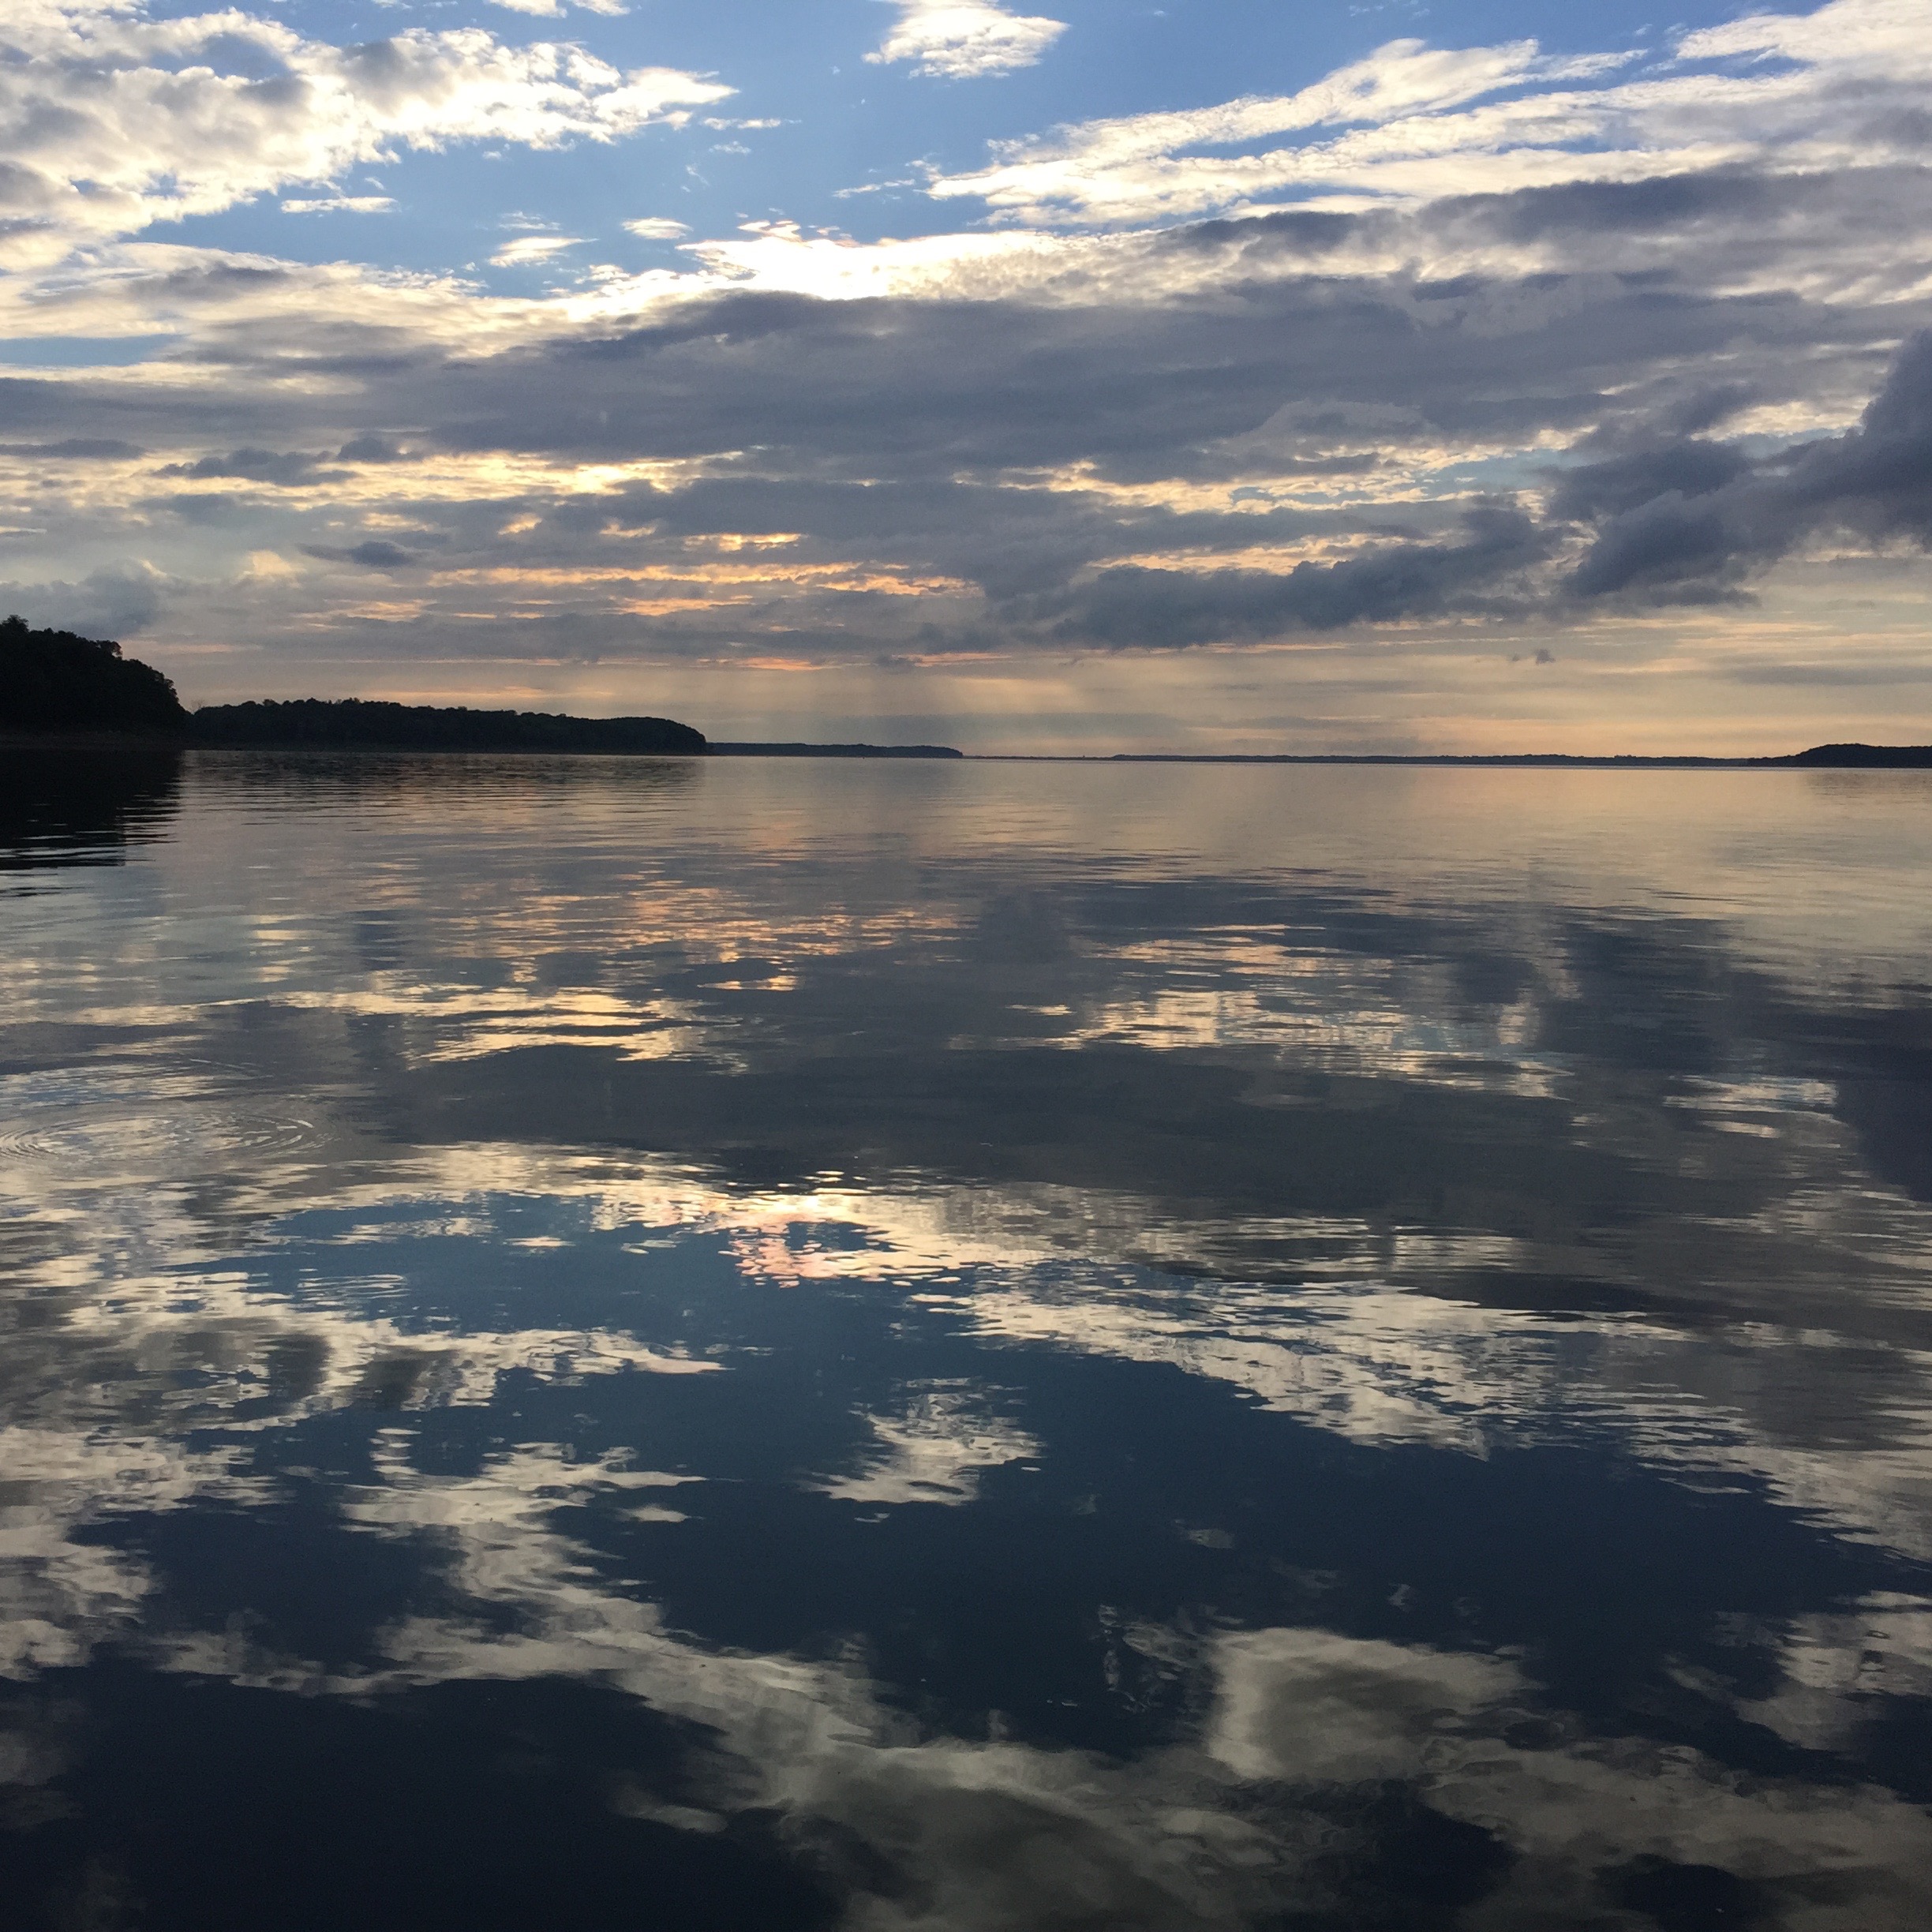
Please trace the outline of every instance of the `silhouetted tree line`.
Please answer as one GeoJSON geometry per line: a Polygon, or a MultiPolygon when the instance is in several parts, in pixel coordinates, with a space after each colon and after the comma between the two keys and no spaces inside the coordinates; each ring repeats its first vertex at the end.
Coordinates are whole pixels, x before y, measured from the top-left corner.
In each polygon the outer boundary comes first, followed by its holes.
{"type": "Polygon", "coordinates": [[[412,706],[365,700],[256,702],[184,710],[170,680],[153,667],[122,655],[118,644],[56,630],[31,628],[17,616],[0,623],[0,731],[37,733],[103,732],[162,734],[208,746],[353,747],[696,754],[708,749],[703,734],[681,723],[657,717],[578,718],[560,714],[412,706]]]}
{"type": "Polygon", "coordinates": [[[622,753],[702,753],[707,748],[705,736],[691,726],[657,717],[581,718],[551,713],[409,706],[384,701],[301,699],[205,706],[193,713],[189,728],[194,742],[212,746],[356,747],[459,750],[522,750],[622,753]]]}
{"type": "Polygon", "coordinates": [[[117,642],[87,638],[62,631],[32,628],[17,615],[0,622],[0,729],[32,732],[96,731],[182,733],[190,722],[171,681],[159,671],[137,660],[124,658],[117,642]]]}
{"type": "Polygon", "coordinates": [[[1904,747],[1876,747],[1860,743],[1827,744],[1812,747],[1794,755],[1787,762],[1795,766],[1838,769],[1932,769],[1932,746],[1904,747]]]}

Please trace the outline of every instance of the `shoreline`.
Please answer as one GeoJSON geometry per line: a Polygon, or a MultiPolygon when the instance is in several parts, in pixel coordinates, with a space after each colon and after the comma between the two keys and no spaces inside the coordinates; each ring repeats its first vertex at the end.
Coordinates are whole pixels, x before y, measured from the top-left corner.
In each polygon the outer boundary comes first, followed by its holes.
{"type": "Polygon", "coordinates": [[[1581,769],[1629,771],[1797,771],[1932,770],[1932,746],[1827,745],[1795,753],[1745,757],[1539,753],[1451,754],[1298,753],[1226,754],[1173,752],[1063,753],[966,752],[949,746],[829,743],[724,741],[695,748],[635,749],[534,745],[498,747],[365,742],[332,744],[299,740],[245,743],[208,742],[188,736],[106,730],[50,732],[0,730],[0,752],[210,754],[225,757],[574,758],[671,759],[752,758],[1074,764],[1103,766],[1338,766],[1495,769],[1581,769]]]}
{"type": "Polygon", "coordinates": [[[1878,747],[1862,746],[1818,747],[1799,753],[1743,757],[1532,753],[1469,754],[1267,754],[1121,753],[1080,754],[977,754],[975,757],[1013,762],[1249,766],[1331,766],[1494,769],[1576,769],[1628,770],[1802,770],[1932,769],[1932,746],[1878,747]]]}

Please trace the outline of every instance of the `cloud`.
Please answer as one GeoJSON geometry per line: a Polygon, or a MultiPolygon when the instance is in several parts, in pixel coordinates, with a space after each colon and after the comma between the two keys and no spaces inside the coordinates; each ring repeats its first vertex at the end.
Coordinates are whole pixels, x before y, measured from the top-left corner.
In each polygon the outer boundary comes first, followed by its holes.
{"type": "Polygon", "coordinates": [[[1908,341],[1857,427],[1839,436],[1807,442],[1752,463],[1738,450],[1697,441],[1583,468],[1565,477],[1554,500],[1556,514],[1598,515],[1595,538],[1568,581],[1579,597],[1618,597],[1652,604],[1712,602],[1736,596],[1739,585],[1816,536],[1841,536],[1872,547],[1898,542],[1932,548],[1932,331],[1908,341]]]}
{"type": "MultiPolygon", "coordinates": [[[[510,11],[544,18],[561,18],[570,10],[564,0],[492,0],[492,3],[510,11]]],[[[623,17],[629,10],[621,0],[569,0],[569,4],[583,11],[608,17],[623,17]]]]}
{"type": "Polygon", "coordinates": [[[367,569],[388,571],[407,567],[420,560],[416,554],[386,540],[369,539],[350,547],[318,545],[302,546],[305,553],[322,560],[350,563],[367,569]]]}
{"type": "Polygon", "coordinates": [[[323,456],[301,452],[281,452],[256,448],[233,451],[225,455],[209,455],[191,462],[164,465],[159,474],[197,480],[234,478],[284,486],[297,486],[316,481],[339,481],[341,473],[322,470],[323,456]]]}
{"type": "Polygon", "coordinates": [[[1692,498],[1720,489],[1750,468],[1748,459],[1733,447],[1702,440],[1687,440],[1596,462],[1582,464],[1556,472],[1551,508],[1558,517],[1581,520],[1625,514],[1668,492],[1692,498]]]}
{"type": "Polygon", "coordinates": [[[295,215],[328,212],[379,213],[391,212],[396,205],[393,197],[384,196],[352,196],[333,195],[322,197],[284,199],[279,204],[282,213],[295,215]]]}
{"type": "Polygon", "coordinates": [[[648,240],[676,241],[691,232],[686,223],[666,217],[646,217],[626,221],[622,224],[627,231],[641,238],[648,240]]]}
{"type": "Polygon", "coordinates": [[[1311,199],[1331,206],[1414,203],[1456,193],[1508,192],[1573,182],[1624,182],[1706,170],[1777,155],[1777,172],[1919,161],[1923,144],[1922,99],[1932,73],[1932,48],[1917,0],[1836,0],[1801,23],[1773,16],[1683,37],[1670,62],[1627,77],[1632,56],[1546,57],[1533,40],[1454,51],[1399,39],[1292,96],[1244,98],[1211,109],[1151,114],[1072,125],[1042,138],[1001,144],[987,167],[930,179],[934,196],[983,199],[1002,218],[1037,225],[1148,223],[1311,199]],[[1286,146],[1254,146],[1282,134],[1310,137],[1286,146]]]}
{"type": "Polygon", "coordinates": [[[1141,219],[1198,213],[1294,185],[1305,174],[1329,190],[1350,185],[1346,144],[1212,158],[1186,155],[1189,148],[1234,146],[1271,136],[1334,127],[1361,129],[1351,143],[1365,171],[1418,146],[1440,164],[1474,139],[1488,152],[1502,132],[1490,116],[1478,127],[1449,114],[1475,99],[1539,82],[1593,77],[1619,63],[1598,56],[1565,62],[1545,58],[1533,40],[1469,50],[1443,50],[1399,39],[1291,96],[1247,97],[1211,109],[1155,113],[1068,126],[1043,139],[1003,144],[990,167],[958,176],[935,176],[930,191],[945,198],[972,195],[1028,221],[1141,219]]]}
{"type": "Polygon", "coordinates": [[[951,79],[975,78],[1005,73],[1038,63],[1065,30],[1065,23],[1044,17],[1013,14],[990,0],[895,0],[900,17],[881,46],[864,58],[875,65],[912,61],[915,74],[951,79]]]}
{"type": "Polygon", "coordinates": [[[111,438],[69,438],[57,442],[0,445],[0,454],[37,459],[73,461],[117,461],[140,458],[144,452],[137,446],[111,438]]]}
{"type": "Polygon", "coordinates": [[[412,460],[410,455],[391,439],[374,432],[366,432],[346,441],[337,452],[337,461],[365,464],[390,464],[412,460]]]}
{"type": "Polygon", "coordinates": [[[493,267],[510,268],[541,265],[558,253],[581,245],[580,238],[561,235],[532,234],[520,235],[499,247],[489,258],[493,267]]]}
{"type": "Polygon", "coordinates": [[[77,580],[0,585],[0,604],[26,616],[31,623],[74,631],[83,635],[117,638],[148,631],[159,618],[171,592],[182,588],[152,564],[140,562],[96,569],[77,580]]]}
{"type": "MultiPolygon", "coordinates": [[[[728,96],[730,88],[687,73],[651,66],[622,73],[576,47],[544,43],[512,48],[480,29],[406,32],[350,47],[309,39],[281,22],[238,11],[156,20],[138,0],[28,0],[0,21],[0,256],[21,265],[57,260],[79,240],[133,232],[155,221],[213,212],[290,184],[334,182],[349,167],[460,142],[489,140],[543,149],[620,138],[653,122],[680,123],[692,110],[728,96]]],[[[329,195],[296,198],[298,210],[362,209],[388,198],[329,195]]]]}
{"type": "Polygon", "coordinates": [[[1285,571],[1176,571],[1129,567],[1105,570],[1091,586],[1077,589],[1056,601],[1071,608],[1052,625],[1052,635],[1068,642],[1166,647],[1334,631],[1355,625],[1492,611],[1505,586],[1519,582],[1518,606],[1529,601],[1528,572],[1550,555],[1552,541],[1521,511],[1487,505],[1466,512],[1462,541],[1445,544],[1388,543],[1333,564],[1302,562],[1285,571]]]}

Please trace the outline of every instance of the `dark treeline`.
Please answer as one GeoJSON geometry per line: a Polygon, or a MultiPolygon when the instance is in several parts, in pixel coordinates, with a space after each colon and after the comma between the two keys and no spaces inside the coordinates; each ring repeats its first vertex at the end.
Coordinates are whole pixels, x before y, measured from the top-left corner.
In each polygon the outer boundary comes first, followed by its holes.
{"type": "Polygon", "coordinates": [[[140,661],[123,657],[118,644],[59,631],[31,628],[17,615],[0,622],[0,730],[34,732],[103,732],[180,734],[188,729],[189,720],[170,679],[140,661]]]}
{"type": "Polygon", "coordinates": [[[644,754],[700,754],[708,748],[703,734],[683,724],[657,717],[582,718],[551,713],[410,706],[383,701],[300,699],[204,706],[194,713],[188,725],[193,743],[216,747],[566,751],[644,754]]]}
{"type": "Polygon", "coordinates": [[[381,701],[298,699],[204,706],[190,713],[181,704],[171,681],[152,666],[122,656],[118,644],[51,629],[34,629],[14,616],[0,624],[0,732],[36,735],[106,733],[163,736],[193,745],[257,748],[459,750],[699,754],[708,748],[703,734],[686,724],[657,717],[582,718],[551,713],[410,706],[381,701]]]}
{"type": "Polygon", "coordinates": [[[1932,769],[1932,746],[1886,747],[1853,743],[1828,744],[1810,748],[1781,762],[1799,766],[1842,769],[1932,769]]]}

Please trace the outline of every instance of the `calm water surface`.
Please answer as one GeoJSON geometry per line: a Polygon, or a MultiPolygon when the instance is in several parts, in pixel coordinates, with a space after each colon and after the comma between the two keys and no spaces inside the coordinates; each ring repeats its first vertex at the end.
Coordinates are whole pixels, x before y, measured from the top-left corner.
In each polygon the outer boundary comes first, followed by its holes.
{"type": "Polygon", "coordinates": [[[0,814],[0,1919],[49,1932],[344,1927],[1025,1932],[1043,1928],[1918,1932],[1932,1908],[1932,776],[467,760],[47,765],[13,754],[0,814]]]}

